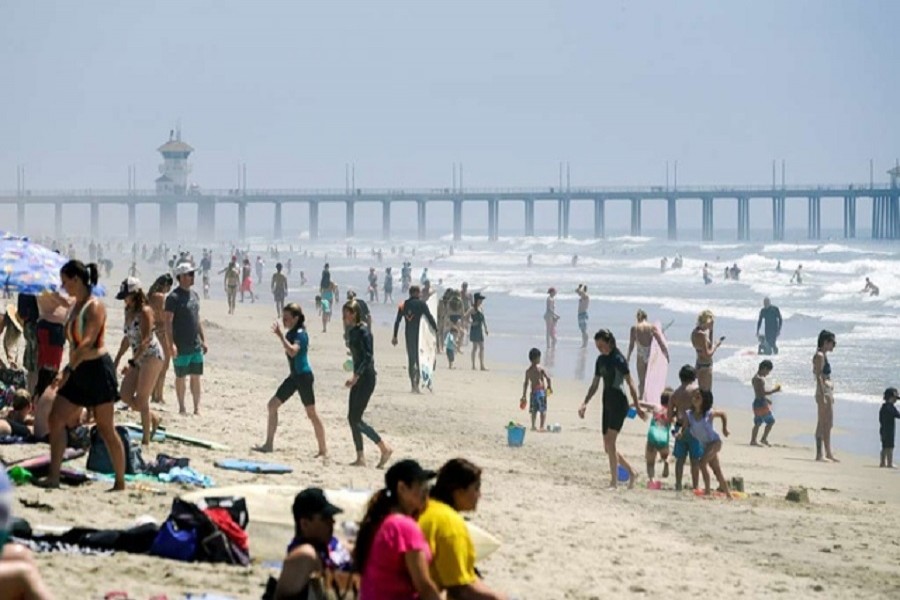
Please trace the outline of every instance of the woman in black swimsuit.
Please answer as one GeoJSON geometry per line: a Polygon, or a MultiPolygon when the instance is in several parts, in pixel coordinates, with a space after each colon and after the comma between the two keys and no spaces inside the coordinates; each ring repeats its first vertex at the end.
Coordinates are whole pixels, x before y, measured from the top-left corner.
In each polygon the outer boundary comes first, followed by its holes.
{"type": "Polygon", "coordinates": [[[607,329],[601,329],[594,336],[595,344],[601,355],[597,358],[594,377],[585,399],[578,412],[580,418],[584,418],[587,406],[598,389],[601,379],[603,383],[602,402],[602,428],[605,452],[607,453],[610,467],[610,488],[616,488],[618,481],[618,465],[622,465],[629,473],[629,489],[634,486],[636,472],[617,450],[616,439],[623,426],[629,410],[628,400],[622,388],[623,383],[627,384],[637,415],[644,419],[645,415],[638,401],[638,394],[629,371],[628,363],[623,354],[618,350],[614,335],[607,329]]]}
{"type": "Polygon", "coordinates": [[[832,453],[831,444],[831,431],[833,427],[833,412],[834,398],[830,364],[827,358],[827,353],[834,350],[836,343],[835,334],[827,330],[822,330],[818,336],[817,350],[813,358],[813,370],[816,380],[817,423],[815,435],[816,441],[816,461],[823,461],[827,459],[834,462],[839,462],[832,453]]]}
{"type": "Polygon", "coordinates": [[[482,306],[484,296],[479,293],[475,293],[474,298],[474,303],[465,316],[470,322],[469,338],[472,343],[472,350],[471,355],[472,365],[472,369],[475,370],[475,360],[477,353],[480,363],[480,368],[483,372],[487,370],[484,365],[484,336],[488,334],[488,330],[482,306]]]}

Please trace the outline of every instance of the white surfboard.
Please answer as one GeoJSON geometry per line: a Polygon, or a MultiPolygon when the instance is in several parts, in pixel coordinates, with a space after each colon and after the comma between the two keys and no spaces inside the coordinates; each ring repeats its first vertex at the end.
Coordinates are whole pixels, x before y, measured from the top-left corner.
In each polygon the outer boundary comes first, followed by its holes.
{"type": "MultiPolygon", "coordinates": [[[[249,515],[248,531],[250,543],[250,553],[254,560],[271,561],[282,561],[285,555],[287,546],[294,534],[292,507],[295,496],[304,488],[293,486],[273,486],[261,484],[245,484],[198,490],[181,495],[183,500],[199,505],[208,497],[236,496],[245,498],[249,515]]],[[[343,540],[344,536],[340,523],[347,521],[360,522],[364,516],[369,499],[373,492],[366,489],[324,489],[329,501],[345,511],[336,517],[335,535],[343,540]]],[[[502,543],[498,538],[476,525],[466,522],[478,557],[483,558],[498,550],[502,543]]]]}
{"type": "MultiPolygon", "coordinates": [[[[434,371],[436,366],[437,352],[437,333],[431,326],[427,319],[423,317],[419,324],[419,334],[418,338],[419,346],[418,350],[419,360],[419,386],[422,391],[426,389],[433,390],[434,378],[434,371]]],[[[433,293],[429,298],[426,303],[433,317],[437,319],[437,294],[433,293]]]]}
{"type": "MultiPolygon", "coordinates": [[[[655,337],[651,343],[651,349],[647,367],[644,385],[643,396],[640,402],[656,406],[660,405],[661,395],[666,386],[669,363],[655,337]]],[[[661,338],[666,341],[664,330],[661,323],[657,321],[654,326],[659,333],[661,338]]]]}

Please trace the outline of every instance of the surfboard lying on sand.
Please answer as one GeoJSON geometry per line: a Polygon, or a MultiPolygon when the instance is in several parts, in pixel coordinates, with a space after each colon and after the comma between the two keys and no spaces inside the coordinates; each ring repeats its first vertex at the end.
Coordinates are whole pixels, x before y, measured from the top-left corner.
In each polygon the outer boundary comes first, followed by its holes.
{"type": "MultiPolygon", "coordinates": [[[[421,318],[419,325],[418,347],[419,367],[419,384],[420,390],[433,389],[434,378],[434,369],[436,365],[437,351],[437,333],[430,325],[426,318],[421,318]]],[[[429,298],[426,303],[433,317],[437,319],[437,294],[432,294],[429,298]]]]}
{"type": "MultiPolygon", "coordinates": [[[[657,406],[660,404],[660,397],[666,385],[669,363],[662,351],[660,346],[654,337],[651,343],[651,347],[645,379],[644,386],[644,392],[640,402],[657,406]]],[[[662,339],[665,341],[665,336],[663,332],[663,328],[660,322],[655,322],[654,326],[662,339]]]]}
{"type": "MultiPolygon", "coordinates": [[[[169,439],[182,442],[187,444],[214,450],[221,450],[225,451],[230,449],[227,445],[177,433],[160,426],[157,435],[163,434],[165,439],[169,439]]],[[[124,423],[125,428],[142,431],[141,425],[134,423],[124,423]]],[[[154,440],[157,438],[154,435],[154,440]]]]}
{"type": "Polygon", "coordinates": [[[294,471],[290,466],[280,464],[259,462],[239,459],[221,459],[214,462],[215,467],[231,470],[263,474],[287,474],[294,471]]]}
{"type": "MultiPolygon", "coordinates": [[[[47,467],[50,463],[50,452],[42,455],[18,460],[7,464],[6,467],[11,468],[17,466],[30,470],[38,469],[42,467],[47,467]]],[[[86,453],[85,449],[66,448],[63,457],[64,462],[84,456],[86,453]]]]}
{"type": "MultiPolygon", "coordinates": [[[[251,556],[257,560],[281,561],[284,557],[287,545],[291,539],[293,531],[292,505],[295,497],[303,488],[298,486],[273,486],[258,484],[247,484],[192,491],[181,496],[183,500],[200,505],[204,498],[231,496],[244,497],[250,515],[248,528],[251,556]]],[[[369,498],[373,492],[369,490],[344,490],[325,489],[325,493],[329,501],[345,511],[336,517],[335,535],[343,537],[340,525],[342,521],[359,521],[363,518],[369,498]]],[[[498,538],[476,525],[467,522],[468,527],[478,558],[484,558],[498,549],[502,543],[498,538]]]]}

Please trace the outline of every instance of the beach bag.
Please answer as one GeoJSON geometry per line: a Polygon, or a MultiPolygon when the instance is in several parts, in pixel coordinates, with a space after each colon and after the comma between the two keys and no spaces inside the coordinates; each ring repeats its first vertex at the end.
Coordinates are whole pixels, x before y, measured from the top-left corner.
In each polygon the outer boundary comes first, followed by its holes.
{"type": "MultiPolygon", "coordinates": [[[[95,426],[90,430],[90,448],[86,468],[91,471],[108,474],[114,472],[111,460],[106,445],[95,426]]],[[[125,451],[125,473],[133,475],[144,472],[144,464],[139,446],[132,446],[128,429],[122,426],[116,426],[115,429],[121,440],[125,451]]]]}
{"type": "MultiPolygon", "coordinates": [[[[191,558],[177,558],[183,560],[229,564],[247,566],[250,562],[249,553],[241,548],[225,534],[207,514],[196,505],[177,498],[173,502],[170,514],[160,531],[154,544],[159,555],[151,548],[151,554],[173,558],[189,556],[191,558]]],[[[235,524],[243,530],[241,513],[246,514],[246,502],[241,498],[230,498],[230,506],[226,507],[223,498],[217,498],[218,508],[225,508],[235,524]]]]}
{"type": "Polygon", "coordinates": [[[183,528],[176,520],[169,518],[164,522],[152,544],[148,554],[152,555],[187,562],[193,561],[197,553],[198,537],[197,530],[191,527],[183,528]]]}

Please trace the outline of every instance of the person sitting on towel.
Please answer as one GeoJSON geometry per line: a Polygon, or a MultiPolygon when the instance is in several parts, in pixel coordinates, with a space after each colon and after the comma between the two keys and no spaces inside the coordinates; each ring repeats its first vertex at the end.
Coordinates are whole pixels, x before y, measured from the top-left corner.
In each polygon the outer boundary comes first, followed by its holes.
{"type": "Polygon", "coordinates": [[[296,535],[288,547],[288,552],[274,595],[275,600],[284,600],[292,598],[325,598],[322,578],[329,543],[333,534],[335,516],[343,511],[329,502],[320,488],[306,488],[295,497],[292,509],[296,535]]]}

